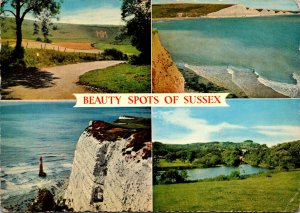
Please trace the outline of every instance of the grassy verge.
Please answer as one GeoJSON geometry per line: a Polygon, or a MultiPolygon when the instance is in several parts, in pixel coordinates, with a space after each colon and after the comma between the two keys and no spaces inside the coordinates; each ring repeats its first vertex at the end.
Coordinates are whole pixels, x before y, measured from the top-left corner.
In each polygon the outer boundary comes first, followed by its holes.
{"type": "Polygon", "coordinates": [[[149,65],[145,66],[140,66],[125,64],[118,65],[99,70],[90,71],[81,76],[79,82],[82,84],[89,86],[94,87],[106,92],[125,93],[144,93],[151,92],[151,78],[150,67],[149,65]]]}
{"type": "Polygon", "coordinates": [[[98,55],[90,53],[79,53],[59,52],[54,50],[40,49],[26,49],[25,52],[24,62],[25,61],[27,67],[35,67],[39,68],[46,67],[61,65],[72,64],[82,62],[95,61],[100,59],[98,55]]]}
{"type": "Polygon", "coordinates": [[[246,179],[240,180],[221,181],[188,183],[181,184],[161,185],[154,186],[154,211],[236,211],[252,211],[281,212],[285,211],[290,212],[294,212],[299,208],[300,198],[300,193],[296,193],[300,190],[300,171],[274,173],[271,175],[261,174],[250,177],[246,179]]]}
{"type": "Polygon", "coordinates": [[[152,7],[152,17],[155,18],[166,18],[187,17],[197,17],[206,15],[210,13],[215,12],[228,7],[232,6],[233,5],[212,4],[154,4],[152,7]]]}
{"type": "Polygon", "coordinates": [[[114,48],[126,54],[133,55],[138,55],[140,52],[134,47],[130,44],[112,44],[101,42],[99,42],[94,44],[94,47],[101,50],[110,49],[114,48]]]}

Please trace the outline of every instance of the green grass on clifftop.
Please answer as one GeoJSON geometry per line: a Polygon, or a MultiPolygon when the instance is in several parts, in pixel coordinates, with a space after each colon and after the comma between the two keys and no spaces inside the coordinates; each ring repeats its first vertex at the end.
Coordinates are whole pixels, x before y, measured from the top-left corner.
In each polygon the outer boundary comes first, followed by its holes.
{"type": "Polygon", "coordinates": [[[262,212],[294,212],[299,209],[300,197],[300,170],[289,172],[272,173],[269,175],[263,174],[255,175],[246,179],[239,180],[204,182],[189,183],[165,185],[158,185],[154,186],[153,196],[154,200],[154,211],[216,211],[227,212],[231,211],[235,212],[239,211],[262,212]]]}
{"type": "Polygon", "coordinates": [[[228,4],[224,5],[220,4],[154,4],[152,7],[152,17],[155,18],[174,18],[179,17],[179,13],[180,14],[184,17],[198,17],[206,15],[210,13],[215,12],[228,7],[233,6],[228,4]]]}
{"type": "Polygon", "coordinates": [[[151,73],[149,65],[139,66],[127,64],[122,64],[102,69],[88,72],[81,76],[79,82],[85,85],[94,87],[104,92],[125,93],[147,93],[151,92],[151,73]]]}

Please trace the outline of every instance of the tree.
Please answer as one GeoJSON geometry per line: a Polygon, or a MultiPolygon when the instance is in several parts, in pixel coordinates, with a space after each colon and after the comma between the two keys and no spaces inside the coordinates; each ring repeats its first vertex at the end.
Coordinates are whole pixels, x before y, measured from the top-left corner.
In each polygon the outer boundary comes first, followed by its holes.
{"type": "Polygon", "coordinates": [[[186,181],[188,177],[187,172],[185,170],[179,171],[175,169],[169,169],[163,173],[160,178],[160,182],[167,184],[174,183],[182,183],[186,181]]]}
{"type": "Polygon", "coordinates": [[[240,151],[237,149],[227,149],[222,152],[222,161],[228,166],[238,166],[240,163],[240,151]]]}
{"type": "Polygon", "coordinates": [[[131,37],[131,42],[133,46],[134,46],[141,52],[138,59],[136,63],[140,63],[151,64],[151,0],[124,0],[121,8],[122,12],[122,19],[126,24],[123,30],[123,33],[131,37]]]}
{"type": "Polygon", "coordinates": [[[166,155],[165,156],[166,161],[169,162],[175,161],[177,158],[177,157],[176,153],[171,152],[166,155]]]}
{"type": "Polygon", "coordinates": [[[54,0],[3,0],[1,3],[1,9],[0,13],[2,14],[4,13],[8,13],[12,14],[15,19],[16,27],[16,45],[14,51],[14,57],[21,59],[24,57],[22,46],[22,26],[25,16],[30,13],[35,17],[39,16],[43,12],[48,11],[49,16],[54,17],[59,14],[60,7],[61,3],[61,0],[58,1],[54,0]]]}

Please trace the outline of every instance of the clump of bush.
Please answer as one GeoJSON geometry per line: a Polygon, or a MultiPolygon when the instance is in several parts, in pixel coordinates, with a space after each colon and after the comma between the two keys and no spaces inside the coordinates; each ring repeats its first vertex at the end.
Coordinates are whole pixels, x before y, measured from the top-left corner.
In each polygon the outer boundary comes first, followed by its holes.
{"type": "Polygon", "coordinates": [[[128,60],[128,56],[122,52],[114,48],[110,49],[105,49],[103,53],[102,52],[102,56],[104,57],[104,60],[128,60]]]}
{"type": "Polygon", "coordinates": [[[187,176],[187,171],[185,170],[178,171],[177,169],[169,169],[167,170],[161,174],[159,182],[165,184],[179,183],[183,183],[187,181],[188,175],[187,176]]]}
{"type": "MultiPolygon", "coordinates": [[[[1,45],[0,58],[1,70],[4,75],[7,71],[8,72],[13,69],[15,71],[21,70],[25,65],[24,61],[21,59],[17,59],[15,56],[14,48],[10,46],[8,42],[1,45]]],[[[24,48],[21,48],[21,51],[16,54],[20,55],[24,55],[24,48]]]]}

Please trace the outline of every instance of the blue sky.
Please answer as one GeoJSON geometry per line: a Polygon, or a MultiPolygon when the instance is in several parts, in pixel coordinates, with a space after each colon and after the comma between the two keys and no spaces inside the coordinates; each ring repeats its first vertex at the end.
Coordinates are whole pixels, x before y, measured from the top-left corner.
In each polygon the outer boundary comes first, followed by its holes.
{"type": "MultiPolygon", "coordinates": [[[[122,0],[63,0],[61,7],[59,18],[59,23],[85,24],[88,25],[124,25],[124,23],[121,19],[121,10],[122,0]]],[[[34,17],[30,14],[26,15],[26,19],[34,19],[34,17]]],[[[9,13],[6,15],[11,16],[9,13]]],[[[56,20],[53,22],[57,22],[56,20]]]]}
{"type": "Polygon", "coordinates": [[[278,143],[291,141],[300,139],[300,99],[243,99],[239,100],[226,100],[231,107],[215,108],[153,108],[152,114],[153,132],[153,141],[158,141],[166,143],[183,144],[197,142],[226,141],[240,142],[249,139],[262,144],[266,144],[270,146],[278,143]]]}
{"type": "Polygon", "coordinates": [[[121,0],[64,0],[61,9],[60,18],[60,22],[66,23],[87,24],[114,25],[118,25],[123,24],[121,20],[121,10],[120,10],[122,2],[121,0]]]}
{"type": "Polygon", "coordinates": [[[152,0],[153,5],[154,4],[171,3],[202,3],[223,4],[242,4],[249,7],[258,8],[276,9],[289,10],[298,11],[298,8],[295,2],[295,0],[152,0]]]}

